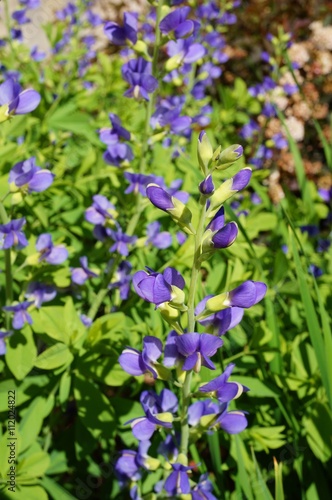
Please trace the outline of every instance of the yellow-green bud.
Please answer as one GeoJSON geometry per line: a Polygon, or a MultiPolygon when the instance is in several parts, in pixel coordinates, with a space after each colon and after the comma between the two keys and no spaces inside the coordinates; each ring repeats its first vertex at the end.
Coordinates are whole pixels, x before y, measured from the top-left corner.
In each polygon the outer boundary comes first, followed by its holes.
{"type": "Polygon", "coordinates": [[[213,156],[213,149],[205,131],[202,131],[199,136],[198,141],[197,153],[198,157],[199,165],[204,175],[206,175],[208,172],[209,165],[213,156]]]}

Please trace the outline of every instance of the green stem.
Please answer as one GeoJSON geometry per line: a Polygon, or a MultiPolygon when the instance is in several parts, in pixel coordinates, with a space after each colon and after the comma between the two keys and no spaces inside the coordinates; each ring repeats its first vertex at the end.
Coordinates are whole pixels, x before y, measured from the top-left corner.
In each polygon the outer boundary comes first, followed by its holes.
{"type": "MultiPolygon", "coordinates": [[[[11,305],[13,300],[12,274],[11,265],[11,249],[4,249],[5,259],[5,279],[6,301],[6,305],[11,305]]],[[[0,203],[0,217],[3,224],[7,224],[9,221],[9,219],[5,209],[2,203],[0,203]]],[[[11,322],[10,318],[11,316],[10,311],[5,313],[6,323],[6,327],[9,331],[11,322]]]]}
{"type": "MultiPolygon", "coordinates": [[[[115,271],[120,263],[121,258],[118,254],[114,260],[109,270],[105,276],[103,280],[101,288],[98,293],[93,302],[88,312],[88,317],[93,320],[98,312],[99,308],[109,291],[108,286],[112,278],[115,271]]],[[[132,236],[134,233],[142,212],[146,206],[138,203],[141,196],[137,195],[137,208],[134,214],[129,222],[126,230],[126,234],[132,236]]]]}
{"type": "MultiPolygon", "coordinates": [[[[153,92],[151,95],[147,105],[146,112],[145,124],[143,138],[143,145],[142,149],[140,165],[139,169],[140,173],[144,173],[146,168],[146,163],[148,147],[148,141],[151,129],[150,122],[155,102],[156,92],[153,92]]],[[[161,40],[161,35],[159,27],[162,11],[163,0],[159,0],[157,8],[156,17],[156,23],[155,42],[153,51],[152,66],[152,76],[156,77],[159,51],[161,40]]]]}
{"type": "Polygon", "coordinates": [[[108,285],[113,275],[115,270],[120,262],[120,257],[121,256],[117,255],[114,260],[109,270],[105,275],[103,281],[102,286],[92,304],[88,312],[87,316],[93,320],[98,312],[99,308],[109,291],[108,285]]]}
{"type": "MultiPolygon", "coordinates": [[[[195,243],[194,258],[190,282],[188,300],[188,332],[190,333],[195,331],[195,296],[201,263],[199,258],[200,256],[200,246],[204,231],[204,226],[206,215],[206,199],[202,196],[200,200],[201,211],[195,238],[195,243]]],[[[189,436],[188,413],[188,409],[191,399],[191,391],[190,393],[192,374],[192,370],[186,372],[185,380],[182,389],[182,404],[181,427],[181,439],[180,452],[187,457],[188,452],[189,436]]]]}

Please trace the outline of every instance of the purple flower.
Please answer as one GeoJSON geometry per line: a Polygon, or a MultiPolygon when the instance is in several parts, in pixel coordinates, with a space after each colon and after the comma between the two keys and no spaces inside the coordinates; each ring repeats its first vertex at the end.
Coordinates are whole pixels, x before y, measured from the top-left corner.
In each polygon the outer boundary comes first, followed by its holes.
{"type": "Polygon", "coordinates": [[[184,203],[174,196],[173,196],[159,185],[152,183],[147,186],[146,191],[147,196],[152,204],[158,208],[168,213],[172,218],[182,229],[190,234],[195,234],[195,230],[193,228],[191,223],[192,215],[191,211],[186,207],[184,203]]]}
{"type": "Polygon", "coordinates": [[[222,429],[229,434],[237,434],[243,431],[247,427],[248,423],[244,412],[238,410],[227,412],[228,405],[226,402],[224,405],[224,409],[217,418],[213,426],[219,424],[222,429]]]}
{"type": "Polygon", "coordinates": [[[74,283],[80,285],[84,284],[87,279],[89,278],[98,277],[98,276],[95,272],[91,271],[88,267],[88,260],[86,256],[84,256],[79,259],[82,267],[76,268],[71,269],[72,276],[71,276],[73,284],[74,283]]]}
{"type": "Polygon", "coordinates": [[[157,124],[161,127],[169,127],[171,132],[176,135],[180,134],[187,131],[190,127],[192,120],[189,116],[180,116],[181,109],[177,108],[171,109],[161,106],[156,110],[151,119],[151,123],[154,128],[157,124]]]}
{"type": "Polygon", "coordinates": [[[105,196],[101,195],[93,195],[93,202],[92,206],[88,208],[85,212],[85,219],[89,222],[95,225],[100,224],[104,225],[108,220],[114,218],[115,208],[113,204],[109,202],[109,201],[105,196]]]}
{"type": "Polygon", "coordinates": [[[143,348],[142,353],[131,347],[127,347],[122,353],[119,358],[119,362],[122,368],[128,373],[135,376],[143,375],[145,372],[150,372],[155,379],[159,375],[154,366],[162,353],[162,342],[158,338],[151,336],[146,336],[143,340],[143,348]]]}
{"type": "Polygon", "coordinates": [[[130,84],[130,88],[123,94],[128,97],[133,97],[137,99],[142,98],[148,101],[149,99],[148,94],[154,92],[158,85],[158,81],[151,75],[152,67],[151,63],[140,57],[136,59],[132,59],[123,65],[122,70],[122,77],[130,84]]]}
{"type": "Polygon", "coordinates": [[[243,392],[247,392],[249,389],[241,384],[236,382],[227,382],[235,366],[234,364],[229,364],[221,375],[217,377],[209,382],[203,385],[199,388],[200,392],[207,393],[216,397],[220,403],[227,403],[234,399],[237,399],[243,392]]]}
{"type": "Polygon", "coordinates": [[[128,172],[124,172],[124,176],[126,179],[130,184],[126,190],[125,189],[125,194],[128,194],[134,192],[134,194],[140,193],[141,195],[146,196],[146,188],[149,183],[153,182],[154,178],[154,176],[153,175],[149,175],[139,174],[128,172]]]}
{"type": "Polygon", "coordinates": [[[46,58],[46,52],[40,51],[39,51],[37,46],[34,46],[31,50],[30,55],[33,60],[37,62],[40,62],[46,58]]]}
{"type": "Polygon", "coordinates": [[[147,243],[151,243],[155,247],[159,249],[164,249],[170,247],[172,243],[172,237],[170,233],[165,231],[160,232],[160,228],[161,226],[159,222],[155,221],[147,226],[147,243]]]}
{"type": "Polygon", "coordinates": [[[224,211],[224,207],[222,206],[213,218],[207,227],[205,231],[202,243],[202,254],[208,254],[216,248],[217,249],[226,248],[233,244],[238,234],[238,227],[236,223],[232,222],[225,224],[224,211]]]}
{"type": "Polygon", "coordinates": [[[60,264],[64,262],[68,257],[68,252],[64,245],[53,245],[52,236],[48,233],[42,233],[38,238],[36,244],[36,248],[40,253],[39,261],[45,260],[48,263],[54,265],[60,264]]]}
{"type": "Polygon", "coordinates": [[[90,10],[87,10],[86,13],[87,20],[91,25],[95,27],[100,25],[104,22],[98,14],[96,14],[90,10]]]}
{"type": "Polygon", "coordinates": [[[177,289],[184,290],[185,282],[180,273],[173,268],[169,267],[164,270],[165,271],[161,274],[148,268],[148,272],[144,271],[139,271],[133,275],[133,283],[136,293],[142,298],[148,302],[153,303],[157,306],[163,303],[172,301],[175,297],[177,289]]]}
{"type": "Polygon", "coordinates": [[[48,302],[52,300],[56,297],[57,292],[55,287],[41,283],[37,282],[31,282],[28,286],[27,291],[24,295],[29,299],[33,299],[36,307],[39,309],[44,302],[48,302]]]}
{"type": "Polygon", "coordinates": [[[176,396],[168,389],[163,389],[159,395],[151,391],[143,391],[141,394],[140,400],[146,416],[139,417],[128,421],[131,425],[134,436],[141,441],[149,440],[158,427],[172,428],[173,414],[178,410],[178,401],[176,396]]]}
{"type": "Polygon", "coordinates": [[[36,109],[40,102],[41,98],[39,93],[32,89],[29,89],[22,91],[21,86],[17,82],[10,78],[0,85],[0,106],[8,105],[8,108],[5,113],[6,117],[17,114],[19,115],[28,113],[36,109]]]}
{"type": "Polygon", "coordinates": [[[208,479],[208,473],[206,473],[200,476],[198,484],[194,487],[191,493],[192,497],[192,500],[217,500],[217,499],[212,493],[213,489],[213,485],[212,484],[208,479]]]}
{"type": "Polygon", "coordinates": [[[26,222],[25,218],[21,218],[19,219],[15,219],[5,224],[0,225],[0,249],[8,249],[16,245],[18,249],[22,249],[28,245],[28,242],[24,234],[21,229],[26,222]]]}
{"type": "Polygon", "coordinates": [[[108,233],[109,237],[115,242],[111,247],[109,251],[112,252],[117,252],[121,254],[123,256],[127,256],[129,253],[128,244],[133,244],[136,242],[137,238],[136,236],[130,236],[124,233],[120,227],[115,231],[116,230],[109,230],[108,233]]]}
{"type": "Polygon", "coordinates": [[[115,45],[125,45],[127,40],[128,40],[135,45],[137,41],[137,16],[135,13],[125,12],[124,15],[124,23],[122,27],[116,23],[110,21],[105,24],[104,28],[104,32],[110,41],[115,45]]]}
{"type": "Polygon", "coordinates": [[[159,27],[162,34],[167,35],[173,32],[176,39],[185,37],[190,35],[193,33],[195,26],[195,22],[187,19],[190,12],[190,7],[181,7],[183,8],[176,9],[172,12],[164,17],[160,23],[159,27]]]}
{"type": "Polygon", "coordinates": [[[11,331],[5,331],[1,330],[0,333],[0,355],[4,355],[6,352],[6,347],[5,338],[7,338],[13,334],[13,332],[11,331]]]}
{"type": "MultiPolygon", "coordinates": [[[[201,320],[198,322],[205,327],[207,331],[220,336],[224,334],[231,329],[241,322],[244,314],[244,309],[237,307],[233,307],[224,309],[201,320]]],[[[206,302],[209,298],[213,297],[213,295],[208,295],[196,306],[195,313],[197,316],[204,310],[206,302]]]]}
{"type": "Polygon", "coordinates": [[[250,119],[249,123],[246,123],[242,128],[239,135],[243,138],[247,140],[252,138],[253,136],[254,135],[259,132],[260,128],[258,124],[252,119],[250,119]]]}
{"type": "Polygon", "coordinates": [[[12,306],[4,306],[2,309],[5,311],[14,313],[13,322],[12,324],[14,329],[21,329],[24,325],[25,323],[32,324],[32,319],[30,315],[27,311],[28,307],[34,303],[33,301],[25,301],[12,306]]]}
{"type": "Polygon", "coordinates": [[[210,369],[215,369],[215,365],[211,362],[209,358],[212,357],[223,344],[223,341],[219,338],[209,334],[200,334],[195,332],[193,333],[185,333],[175,338],[175,343],[180,354],[186,358],[182,366],[182,370],[187,371],[192,369],[196,372],[200,371],[202,365],[210,369]]]}
{"type": "MultiPolygon", "coordinates": [[[[119,289],[120,293],[120,298],[125,301],[128,297],[130,288],[130,283],[132,279],[131,275],[132,265],[127,261],[125,260],[120,263],[116,273],[114,274],[112,282],[107,286],[111,289],[119,289]]],[[[110,264],[113,262],[111,260],[110,264]]]]}
{"type": "Polygon", "coordinates": [[[36,165],[36,160],[34,156],[22,162],[20,162],[14,165],[9,174],[9,182],[13,183],[23,191],[27,190],[29,192],[41,192],[47,189],[52,183],[54,178],[54,174],[45,169],[41,169],[40,167],[36,165]]]}
{"type": "Polygon", "coordinates": [[[28,23],[32,21],[30,19],[26,17],[26,9],[22,9],[13,12],[12,17],[19,25],[27,24],[28,23]]]}
{"type": "Polygon", "coordinates": [[[170,40],[166,47],[167,53],[172,60],[177,61],[178,65],[183,64],[191,64],[198,61],[200,59],[206,54],[206,50],[202,44],[196,43],[194,38],[192,36],[186,39],[180,39],[176,41],[170,40]]]}
{"type": "Polygon", "coordinates": [[[188,411],[188,421],[189,425],[194,426],[198,426],[202,417],[208,415],[217,415],[220,410],[220,404],[212,401],[213,400],[205,400],[203,401],[197,401],[189,406],[188,411]]]}
{"type": "Polygon", "coordinates": [[[108,145],[107,149],[103,156],[104,161],[109,164],[113,166],[120,167],[127,165],[134,157],[131,149],[129,145],[117,142],[112,145],[108,145]]]}
{"type": "Polygon", "coordinates": [[[40,7],[40,0],[19,0],[20,2],[20,4],[25,5],[27,9],[35,9],[39,7],[40,7]]]}
{"type": "Polygon", "coordinates": [[[93,320],[86,315],[81,313],[80,318],[84,326],[89,327],[90,327],[93,321],[93,320]]]}
{"type": "Polygon", "coordinates": [[[199,185],[199,190],[201,193],[201,194],[209,196],[210,195],[214,193],[215,187],[212,179],[212,175],[208,175],[199,185]]]}
{"type": "Polygon", "coordinates": [[[192,467],[185,466],[179,463],[171,464],[173,470],[167,478],[164,484],[164,488],[168,494],[173,496],[173,498],[179,495],[183,494],[187,494],[191,492],[190,484],[188,476],[188,471],[192,469],[192,467]]]}
{"type": "MultiPolygon", "coordinates": [[[[204,306],[200,302],[199,312],[195,319],[200,321],[210,317],[214,314],[230,307],[249,308],[256,304],[263,299],[266,293],[267,287],[265,283],[252,281],[246,281],[236,288],[228,292],[216,296],[212,296],[206,300],[204,306]],[[205,308],[201,310],[203,306],[205,308]]],[[[237,319],[235,315],[235,324],[237,324],[237,319]]]]}

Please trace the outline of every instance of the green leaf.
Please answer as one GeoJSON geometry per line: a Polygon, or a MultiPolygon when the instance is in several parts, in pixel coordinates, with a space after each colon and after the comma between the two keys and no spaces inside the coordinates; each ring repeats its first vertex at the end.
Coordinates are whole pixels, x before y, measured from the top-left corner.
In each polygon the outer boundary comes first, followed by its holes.
{"type": "MultiPolygon", "coordinates": [[[[308,327],[311,343],[314,348],[323,383],[328,397],[332,394],[332,390],[330,386],[332,381],[329,377],[330,370],[329,365],[332,361],[326,358],[326,349],[324,341],[324,335],[320,326],[316,312],[316,308],[313,302],[310,289],[306,278],[306,274],[302,267],[294,235],[290,230],[289,237],[291,242],[297,276],[302,300],[304,308],[306,322],[308,327]]],[[[329,350],[331,347],[331,339],[327,346],[329,350]]],[[[325,333],[328,334],[325,323],[325,333]]],[[[330,401],[330,405],[332,405],[332,401],[330,401]]]]}
{"type": "Polygon", "coordinates": [[[58,343],[48,349],[38,356],[35,362],[35,366],[38,368],[49,370],[70,364],[74,358],[68,347],[64,344],[58,343]]]}
{"type": "Polygon", "coordinates": [[[93,346],[101,340],[107,338],[112,338],[112,335],[118,332],[122,332],[125,327],[126,329],[126,318],[124,314],[120,312],[109,314],[103,316],[95,321],[89,328],[88,335],[86,340],[86,344],[93,346]]]}
{"type": "Polygon", "coordinates": [[[21,405],[41,392],[41,389],[47,385],[50,379],[45,375],[38,376],[26,377],[22,382],[18,382],[14,379],[11,379],[0,382],[0,412],[8,411],[8,391],[10,390],[15,391],[15,403],[16,407],[21,405]]]}
{"type": "Polygon", "coordinates": [[[64,326],[63,307],[59,306],[46,306],[38,310],[33,311],[31,315],[33,319],[33,328],[36,333],[45,334],[49,336],[49,337],[69,345],[69,337],[66,330],[64,326]]]}
{"type": "Polygon", "coordinates": [[[5,498],[9,499],[18,500],[48,500],[48,496],[45,490],[41,486],[37,485],[26,486],[19,484],[17,484],[15,493],[13,493],[7,490],[5,492],[5,498]]]}
{"type": "Polygon", "coordinates": [[[233,440],[234,438],[236,452],[238,471],[237,478],[240,484],[240,486],[245,496],[249,500],[254,500],[253,493],[249,476],[246,470],[243,459],[243,454],[241,449],[244,445],[239,435],[234,435],[233,440]]]}
{"type": "Polygon", "coordinates": [[[54,500],[76,500],[76,497],[73,496],[68,492],[60,485],[57,483],[52,479],[46,476],[45,475],[40,482],[41,484],[54,500]]]}
{"type": "Polygon", "coordinates": [[[317,402],[309,409],[307,414],[303,417],[302,422],[304,428],[306,432],[306,438],[311,449],[317,458],[324,463],[330,459],[332,455],[332,442],[331,438],[332,418],[330,413],[325,405],[317,402]]]}
{"type": "Polygon", "coordinates": [[[31,446],[31,452],[26,454],[23,460],[19,461],[17,468],[17,483],[24,483],[24,481],[33,478],[42,477],[46,471],[49,466],[50,462],[50,458],[48,454],[44,451],[41,448],[36,442],[32,448],[31,446]]]}
{"type": "Polygon", "coordinates": [[[61,377],[59,391],[59,400],[61,404],[65,403],[68,399],[70,394],[71,382],[71,376],[70,372],[66,370],[62,375],[61,377]]]}
{"type": "Polygon", "coordinates": [[[21,421],[19,425],[19,430],[21,437],[21,452],[23,452],[29,447],[33,444],[39,434],[42,427],[43,421],[47,413],[47,399],[40,397],[36,397],[30,404],[21,421]]]}
{"type": "Polygon", "coordinates": [[[249,396],[258,397],[274,397],[272,398],[280,397],[281,393],[280,389],[276,387],[270,387],[270,384],[262,382],[262,381],[256,378],[247,376],[236,375],[236,381],[250,388],[249,396]]]}
{"type": "Polygon", "coordinates": [[[33,367],[36,359],[37,352],[31,328],[27,325],[22,330],[14,333],[9,339],[7,343],[6,361],[10,370],[17,380],[23,380],[33,367]]]}
{"type": "Polygon", "coordinates": [[[75,105],[71,102],[70,102],[56,109],[54,113],[48,118],[48,128],[58,130],[66,130],[85,137],[90,142],[99,148],[101,147],[100,141],[98,139],[95,128],[89,122],[88,115],[78,111],[75,105]]]}
{"type": "Polygon", "coordinates": [[[74,381],[74,394],[77,406],[78,416],[85,427],[92,433],[95,438],[102,434],[104,438],[111,437],[113,432],[115,415],[114,410],[110,403],[109,399],[101,392],[99,387],[91,381],[84,378],[80,375],[76,375],[74,381]]]}
{"type": "Polygon", "coordinates": [[[284,500],[283,484],[282,475],[282,463],[278,464],[277,460],[274,457],[274,461],[275,481],[275,500],[284,500]]]}

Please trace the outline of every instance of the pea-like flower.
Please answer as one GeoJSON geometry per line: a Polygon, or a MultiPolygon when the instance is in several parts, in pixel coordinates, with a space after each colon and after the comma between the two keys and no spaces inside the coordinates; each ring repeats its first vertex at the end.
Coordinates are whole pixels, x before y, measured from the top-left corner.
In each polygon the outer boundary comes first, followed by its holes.
{"type": "Polygon", "coordinates": [[[173,34],[176,39],[183,38],[192,34],[195,28],[195,24],[199,25],[198,23],[192,20],[187,19],[190,12],[190,7],[183,7],[176,9],[172,12],[164,17],[160,23],[159,27],[162,34],[166,35],[173,34]]]}
{"type": "Polygon", "coordinates": [[[49,170],[43,169],[36,165],[36,160],[34,156],[24,161],[18,163],[14,165],[9,174],[9,183],[12,183],[22,191],[33,192],[41,192],[47,189],[53,182],[54,176],[49,170]]]}
{"type": "Polygon", "coordinates": [[[214,250],[217,249],[226,248],[233,244],[238,234],[238,227],[236,223],[232,222],[225,224],[224,207],[221,207],[207,227],[205,231],[201,245],[201,254],[203,258],[207,258],[214,253],[214,250]]]}
{"type": "Polygon", "coordinates": [[[158,374],[155,365],[162,353],[163,348],[162,343],[158,338],[151,336],[146,336],[143,340],[143,348],[142,352],[128,346],[122,353],[119,358],[119,362],[122,368],[128,373],[135,376],[143,375],[147,372],[150,372],[156,380],[158,374]]]}
{"type": "Polygon", "coordinates": [[[124,20],[123,27],[114,22],[107,22],[104,27],[104,32],[108,38],[113,44],[118,46],[125,45],[128,39],[132,44],[136,44],[137,40],[137,14],[129,12],[124,12],[124,20]]]}
{"type": "Polygon", "coordinates": [[[87,279],[99,276],[96,273],[89,269],[88,264],[88,260],[86,256],[82,256],[79,260],[80,260],[81,267],[71,269],[72,278],[72,282],[79,285],[83,285],[87,279]]]}
{"type": "Polygon", "coordinates": [[[48,233],[42,233],[38,238],[36,244],[36,248],[40,253],[39,261],[45,261],[50,264],[55,265],[63,263],[68,257],[68,252],[64,245],[54,245],[52,241],[52,236],[48,233]]]}
{"type": "Polygon", "coordinates": [[[157,273],[147,267],[148,271],[139,271],[133,275],[133,284],[136,292],[141,298],[158,306],[166,302],[170,302],[173,307],[181,307],[183,304],[184,296],[182,291],[185,285],[185,281],[181,275],[176,269],[170,267],[165,269],[163,273],[157,273]]]}
{"type": "Polygon", "coordinates": [[[152,244],[155,247],[159,249],[164,249],[170,247],[172,243],[172,237],[170,233],[166,231],[160,231],[161,224],[157,221],[155,221],[147,226],[147,242],[152,244]]]}
{"type": "MultiPolygon", "coordinates": [[[[221,336],[241,322],[244,314],[244,309],[237,307],[233,307],[224,309],[209,316],[204,319],[199,320],[199,323],[203,325],[207,332],[215,334],[221,336]]],[[[206,302],[214,295],[208,295],[200,302],[196,306],[195,311],[196,317],[204,310],[206,302]]]]}
{"type": "Polygon", "coordinates": [[[0,85],[0,106],[7,106],[4,111],[4,115],[1,111],[0,121],[3,121],[14,115],[26,114],[36,109],[40,102],[41,98],[39,93],[31,88],[23,91],[20,85],[16,81],[10,78],[0,85]]]}
{"type": "Polygon", "coordinates": [[[226,292],[219,295],[213,296],[206,301],[203,310],[195,317],[199,321],[205,319],[218,312],[226,308],[230,307],[249,308],[256,304],[264,298],[267,288],[266,284],[262,282],[247,281],[229,292],[226,292]]]}
{"type": "Polygon", "coordinates": [[[149,94],[154,92],[158,86],[158,81],[152,75],[152,64],[141,57],[136,59],[132,59],[123,65],[122,70],[122,77],[129,83],[130,87],[125,93],[124,95],[128,97],[133,97],[136,99],[142,98],[148,101],[149,99],[149,94]]]}
{"type": "Polygon", "coordinates": [[[44,302],[48,302],[52,300],[56,297],[57,292],[55,287],[41,283],[37,282],[31,282],[28,286],[27,291],[25,295],[28,299],[33,299],[36,307],[39,309],[44,302]]]}
{"type": "Polygon", "coordinates": [[[21,329],[25,323],[32,324],[32,319],[30,315],[27,310],[31,304],[35,303],[32,301],[25,301],[12,306],[4,306],[2,309],[7,312],[12,312],[14,313],[12,325],[15,330],[21,329]]]}
{"type": "Polygon", "coordinates": [[[107,221],[114,218],[115,212],[115,207],[105,196],[101,195],[93,195],[93,202],[92,206],[88,208],[85,212],[85,219],[89,222],[95,225],[100,224],[104,225],[107,221]]]}
{"type": "Polygon", "coordinates": [[[182,370],[186,371],[194,369],[195,373],[200,371],[202,365],[210,369],[215,369],[215,366],[209,358],[212,357],[223,344],[223,341],[219,338],[210,334],[201,334],[194,332],[175,336],[175,343],[180,354],[186,358],[182,366],[182,370]]]}
{"type": "Polygon", "coordinates": [[[161,427],[172,428],[173,414],[178,410],[178,401],[176,396],[169,389],[163,389],[159,395],[151,391],[143,391],[141,394],[140,400],[146,416],[139,417],[128,421],[131,425],[134,436],[141,441],[144,440],[149,440],[156,430],[161,427]]]}
{"type": "Polygon", "coordinates": [[[109,230],[108,235],[115,243],[110,247],[110,252],[117,252],[122,255],[126,257],[129,253],[128,245],[136,243],[137,237],[135,236],[131,236],[124,233],[120,227],[118,227],[117,230],[109,230]]]}
{"type": "Polygon", "coordinates": [[[182,494],[187,494],[191,491],[188,473],[193,467],[186,466],[179,463],[175,463],[171,465],[173,470],[167,478],[164,484],[164,488],[167,492],[170,495],[174,498],[182,494]]]}
{"type": "Polygon", "coordinates": [[[203,385],[199,388],[200,392],[207,393],[208,395],[216,397],[220,403],[227,403],[234,399],[237,399],[243,392],[247,392],[249,389],[241,384],[237,382],[227,382],[235,366],[235,364],[230,363],[226,368],[223,373],[214,379],[207,383],[203,385]]]}
{"type": "Polygon", "coordinates": [[[0,249],[8,249],[15,246],[19,249],[25,248],[28,244],[26,237],[21,229],[25,225],[26,221],[25,218],[15,219],[5,224],[0,225],[0,249]]]}
{"type": "Polygon", "coordinates": [[[212,484],[208,479],[208,473],[205,473],[200,476],[198,484],[194,487],[191,493],[192,497],[192,500],[217,500],[217,499],[212,493],[213,489],[213,485],[212,484]]]}
{"type": "Polygon", "coordinates": [[[162,210],[168,213],[177,224],[186,232],[190,234],[195,234],[195,231],[191,224],[192,214],[190,210],[186,206],[184,203],[164,190],[161,186],[152,183],[148,185],[146,190],[147,196],[153,205],[162,210]]]}

